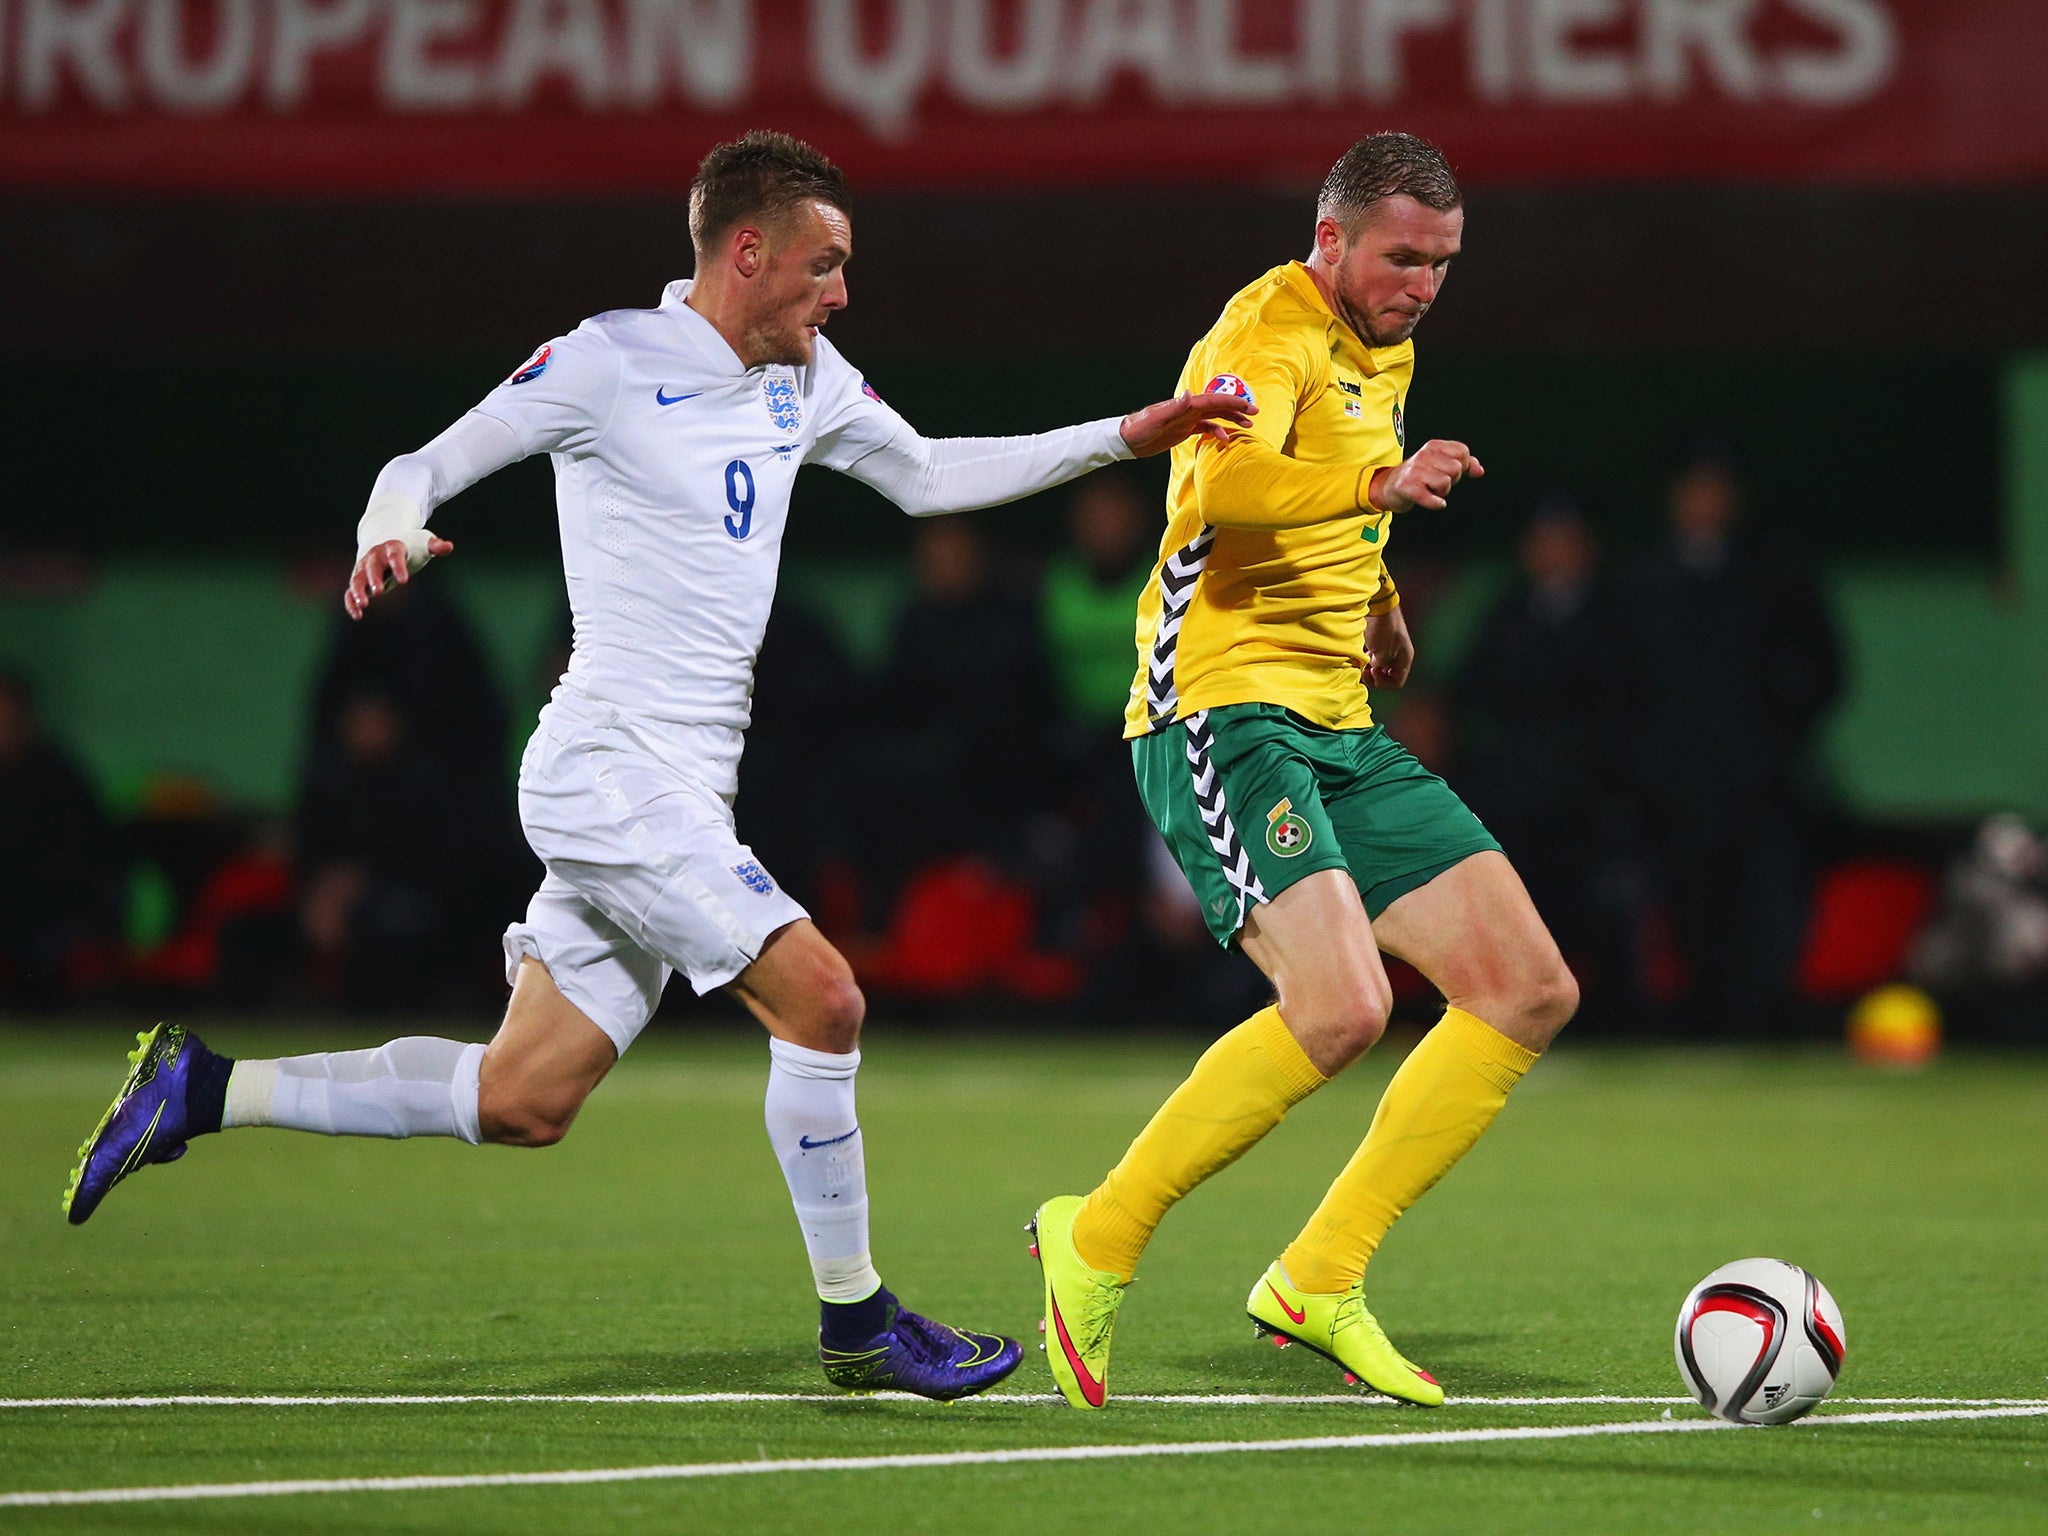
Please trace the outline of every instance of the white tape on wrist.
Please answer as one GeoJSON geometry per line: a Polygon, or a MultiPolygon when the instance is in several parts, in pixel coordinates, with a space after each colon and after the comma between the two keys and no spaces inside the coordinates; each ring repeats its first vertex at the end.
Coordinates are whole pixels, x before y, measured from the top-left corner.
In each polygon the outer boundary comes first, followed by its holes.
{"type": "Polygon", "coordinates": [[[421,525],[421,508],[411,498],[398,494],[387,493],[373,497],[358,524],[357,560],[375,546],[394,540],[404,543],[409,572],[416,572],[429,562],[431,533],[421,525]]]}

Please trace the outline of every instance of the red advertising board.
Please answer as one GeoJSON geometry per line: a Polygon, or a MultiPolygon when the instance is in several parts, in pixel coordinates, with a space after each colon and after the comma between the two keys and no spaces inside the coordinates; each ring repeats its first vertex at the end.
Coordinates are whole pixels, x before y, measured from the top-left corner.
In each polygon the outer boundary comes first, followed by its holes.
{"type": "Polygon", "coordinates": [[[0,0],[0,186],[51,191],[206,191],[289,194],[612,194],[680,188],[707,144],[752,125],[783,127],[827,148],[863,186],[1309,183],[1358,134],[1395,125],[1438,139],[1470,180],[1719,179],[1929,183],[2048,178],[2048,5],[2042,0],[0,0]]]}

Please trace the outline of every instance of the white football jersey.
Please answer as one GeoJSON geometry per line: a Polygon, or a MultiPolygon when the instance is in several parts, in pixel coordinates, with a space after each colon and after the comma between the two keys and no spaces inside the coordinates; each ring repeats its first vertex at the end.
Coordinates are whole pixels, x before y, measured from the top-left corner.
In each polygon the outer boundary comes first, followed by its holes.
{"type": "Polygon", "coordinates": [[[714,326],[684,303],[688,281],[669,285],[658,308],[603,313],[543,347],[475,408],[513,430],[523,454],[548,452],[554,465],[563,562],[574,625],[574,654],[565,680],[591,698],[655,720],[746,727],[754,663],[771,609],[794,478],[806,461],[845,471],[910,428],[820,335],[809,367],[745,367],[714,326]]]}

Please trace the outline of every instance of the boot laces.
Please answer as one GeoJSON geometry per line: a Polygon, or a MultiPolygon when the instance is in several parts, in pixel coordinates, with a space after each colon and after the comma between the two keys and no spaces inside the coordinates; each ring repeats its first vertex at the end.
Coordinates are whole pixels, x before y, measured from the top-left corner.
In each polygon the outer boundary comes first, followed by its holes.
{"type": "Polygon", "coordinates": [[[1362,1282],[1349,1290],[1338,1304],[1332,1323],[1332,1336],[1354,1326],[1364,1329],[1368,1336],[1383,1344],[1388,1342],[1383,1330],[1371,1312],[1365,1306],[1362,1282]]]}
{"type": "Polygon", "coordinates": [[[960,1338],[956,1330],[911,1312],[905,1311],[898,1314],[893,1330],[895,1337],[906,1351],[921,1364],[936,1365],[948,1363],[960,1338]]]}
{"type": "Polygon", "coordinates": [[[1081,1350],[1084,1355],[1093,1354],[1100,1349],[1110,1334],[1126,1288],[1132,1281],[1112,1281],[1091,1286],[1080,1317],[1081,1350]]]}

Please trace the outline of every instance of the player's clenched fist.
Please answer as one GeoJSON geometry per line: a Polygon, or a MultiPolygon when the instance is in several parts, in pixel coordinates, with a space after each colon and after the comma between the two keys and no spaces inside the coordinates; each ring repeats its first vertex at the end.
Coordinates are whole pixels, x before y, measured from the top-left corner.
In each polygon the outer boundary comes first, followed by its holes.
{"type": "Polygon", "coordinates": [[[423,530],[424,546],[422,554],[409,562],[407,540],[389,539],[370,545],[360,554],[344,596],[344,607],[352,618],[360,619],[372,598],[382,592],[386,580],[403,585],[409,581],[411,564],[424,564],[426,557],[436,558],[452,553],[454,543],[423,530]]]}
{"type": "Polygon", "coordinates": [[[1381,511],[1400,512],[1418,506],[1431,509],[1445,508],[1450,490],[1464,477],[1484,477],[1484,467],[1465,444],[1449,440],[1430,440],[1401,465],[1376,470],[1370,482],[1369,497],[1372,505],[1381,511]]]}

